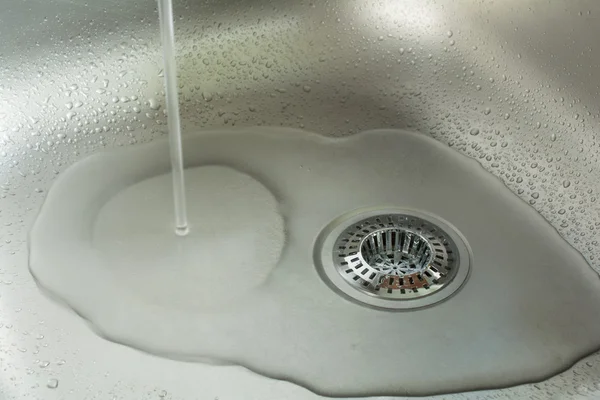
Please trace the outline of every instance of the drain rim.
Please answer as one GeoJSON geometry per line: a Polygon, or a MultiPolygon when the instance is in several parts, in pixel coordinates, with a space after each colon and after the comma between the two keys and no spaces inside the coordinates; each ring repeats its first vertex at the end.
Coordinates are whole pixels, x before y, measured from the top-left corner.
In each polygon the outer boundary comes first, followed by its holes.
{"type": "Polygon", "coordinates": [[[346,298],[358,304],[369,307],[391,311],[413,310],[431,306],[446,300],[458,292],[464,285],[470,275],[472,260],[472,252],[465,238],[453,225],[437,216],[427,212],[411,209],[395,207],[380,207],[375,208],[364,208],[344,214],[333,220],[321,231],[315,243],[313,256],[316,268],[324,282],[332,289],[346,298]],[[448,237],[452,240],[458,256],[457,270],[449,282],[439,289],[429,294],[417,297],[401,299],[396,299],[381,297],[368,291],[364,291],[352,284],[338,271],[338,267],[334,261],[335,247],[340,235],[352,225],[366,219],[386,215],[398,215],[419,218],[439,228],[448,237]]]}

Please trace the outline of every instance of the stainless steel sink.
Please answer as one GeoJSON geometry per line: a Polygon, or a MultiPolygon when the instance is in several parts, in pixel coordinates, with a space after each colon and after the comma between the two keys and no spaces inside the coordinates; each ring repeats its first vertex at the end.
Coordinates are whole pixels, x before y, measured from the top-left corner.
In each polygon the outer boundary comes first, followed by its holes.
{"type": "MultiPolygon", "coordinates": [[[[407,128],[426,133],[475,159],[545,217],[581,253],[595,270],[600,271],[598,242],[600,175],[597,140],[600,76],[598,46],[600,3],[593,1],[422,1],[414,0],[342,1],[175,1],[182,109],[185,132],[218,127],[267,125],[300,128],[332,136],[344,136],[374,128],[407,128]]],[[[27,233],[46,192],[58,174],[76,161],[101,150],[151,141],[166,134],[157,11],[154,0],[97,1],[33,0],[14,2],[5,0],[0,15],[0,317],[0,399],[193,399],[305,399],[319,396],[291,383],[264,378],[239,367],[190,364],[156,358],[101,339],[70,313],[39,292],[27,269],[27,233]]],[[[600,396],[600,356],[597,352],[556,377],[541,382],[500,390],[441,396],[456,399],[574,398],[600,396]]]]}

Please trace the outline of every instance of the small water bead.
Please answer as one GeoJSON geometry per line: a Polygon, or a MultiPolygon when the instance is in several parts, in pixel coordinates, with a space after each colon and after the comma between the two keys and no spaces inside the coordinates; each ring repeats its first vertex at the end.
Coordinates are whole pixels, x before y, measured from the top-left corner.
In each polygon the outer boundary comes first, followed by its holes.
{"type": "Polygon", "coordinates": [[[55,389],[58,387],[59,383],[58,379],[52,378],[53,379],[49,379],[46,385],[47,387],[51,389],[55,389]]]}
{"type": "Polygon", "coordinates": [[[149,98],[148,101],[149,107],[153,110],[159,110],[160,108],[160,103],[154,98],[149,98]]]}

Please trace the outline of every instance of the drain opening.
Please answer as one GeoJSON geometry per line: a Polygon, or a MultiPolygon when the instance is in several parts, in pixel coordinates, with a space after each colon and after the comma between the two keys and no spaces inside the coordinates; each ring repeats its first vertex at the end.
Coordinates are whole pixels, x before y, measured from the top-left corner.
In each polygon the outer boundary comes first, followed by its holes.
{"type": "Polygon", "coordinates": [[[364,213],[355,213],[347,219],[338,219],[324,230],[317,244],[321,246],[315,261],[331,284],[355,300],[368,305],[390,309],[418,308],[433,304],[447,298],[459,289],[467,278],[470,266],[470,253],[460,234],[447,223],[435,217],[413,211],[389,212],[372,210],[364,213]]]}
{"type": "Polygon", "coordinates": [[[380,272],[385,272],[392,275],[404,276],[416,272],[422,272],[426,270],[431,261],[432,255],[432,250],[427,239],[420,235],[403,229],[393,228],[387,228],[370,233],[364,238],[360,247],[360,252],[367,265],[380,272]]]}

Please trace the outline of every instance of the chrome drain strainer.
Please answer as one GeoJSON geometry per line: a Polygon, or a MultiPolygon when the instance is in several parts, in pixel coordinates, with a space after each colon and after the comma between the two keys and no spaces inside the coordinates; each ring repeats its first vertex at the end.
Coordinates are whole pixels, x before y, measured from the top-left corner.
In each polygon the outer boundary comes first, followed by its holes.
{"type": "Polygon", "coordinates": [[[315,262],[322,275],[331,285],[353,299],[370,306],[389,309],[408,309],[424,307],[446,299],[461,287],[469,275],[471,255],[462,236],[446,222],[431,215],[410,210],[388,209],[370,209],[362,212],[355,212],[334,221],[322,232],[315,248],[315,262]]]}

